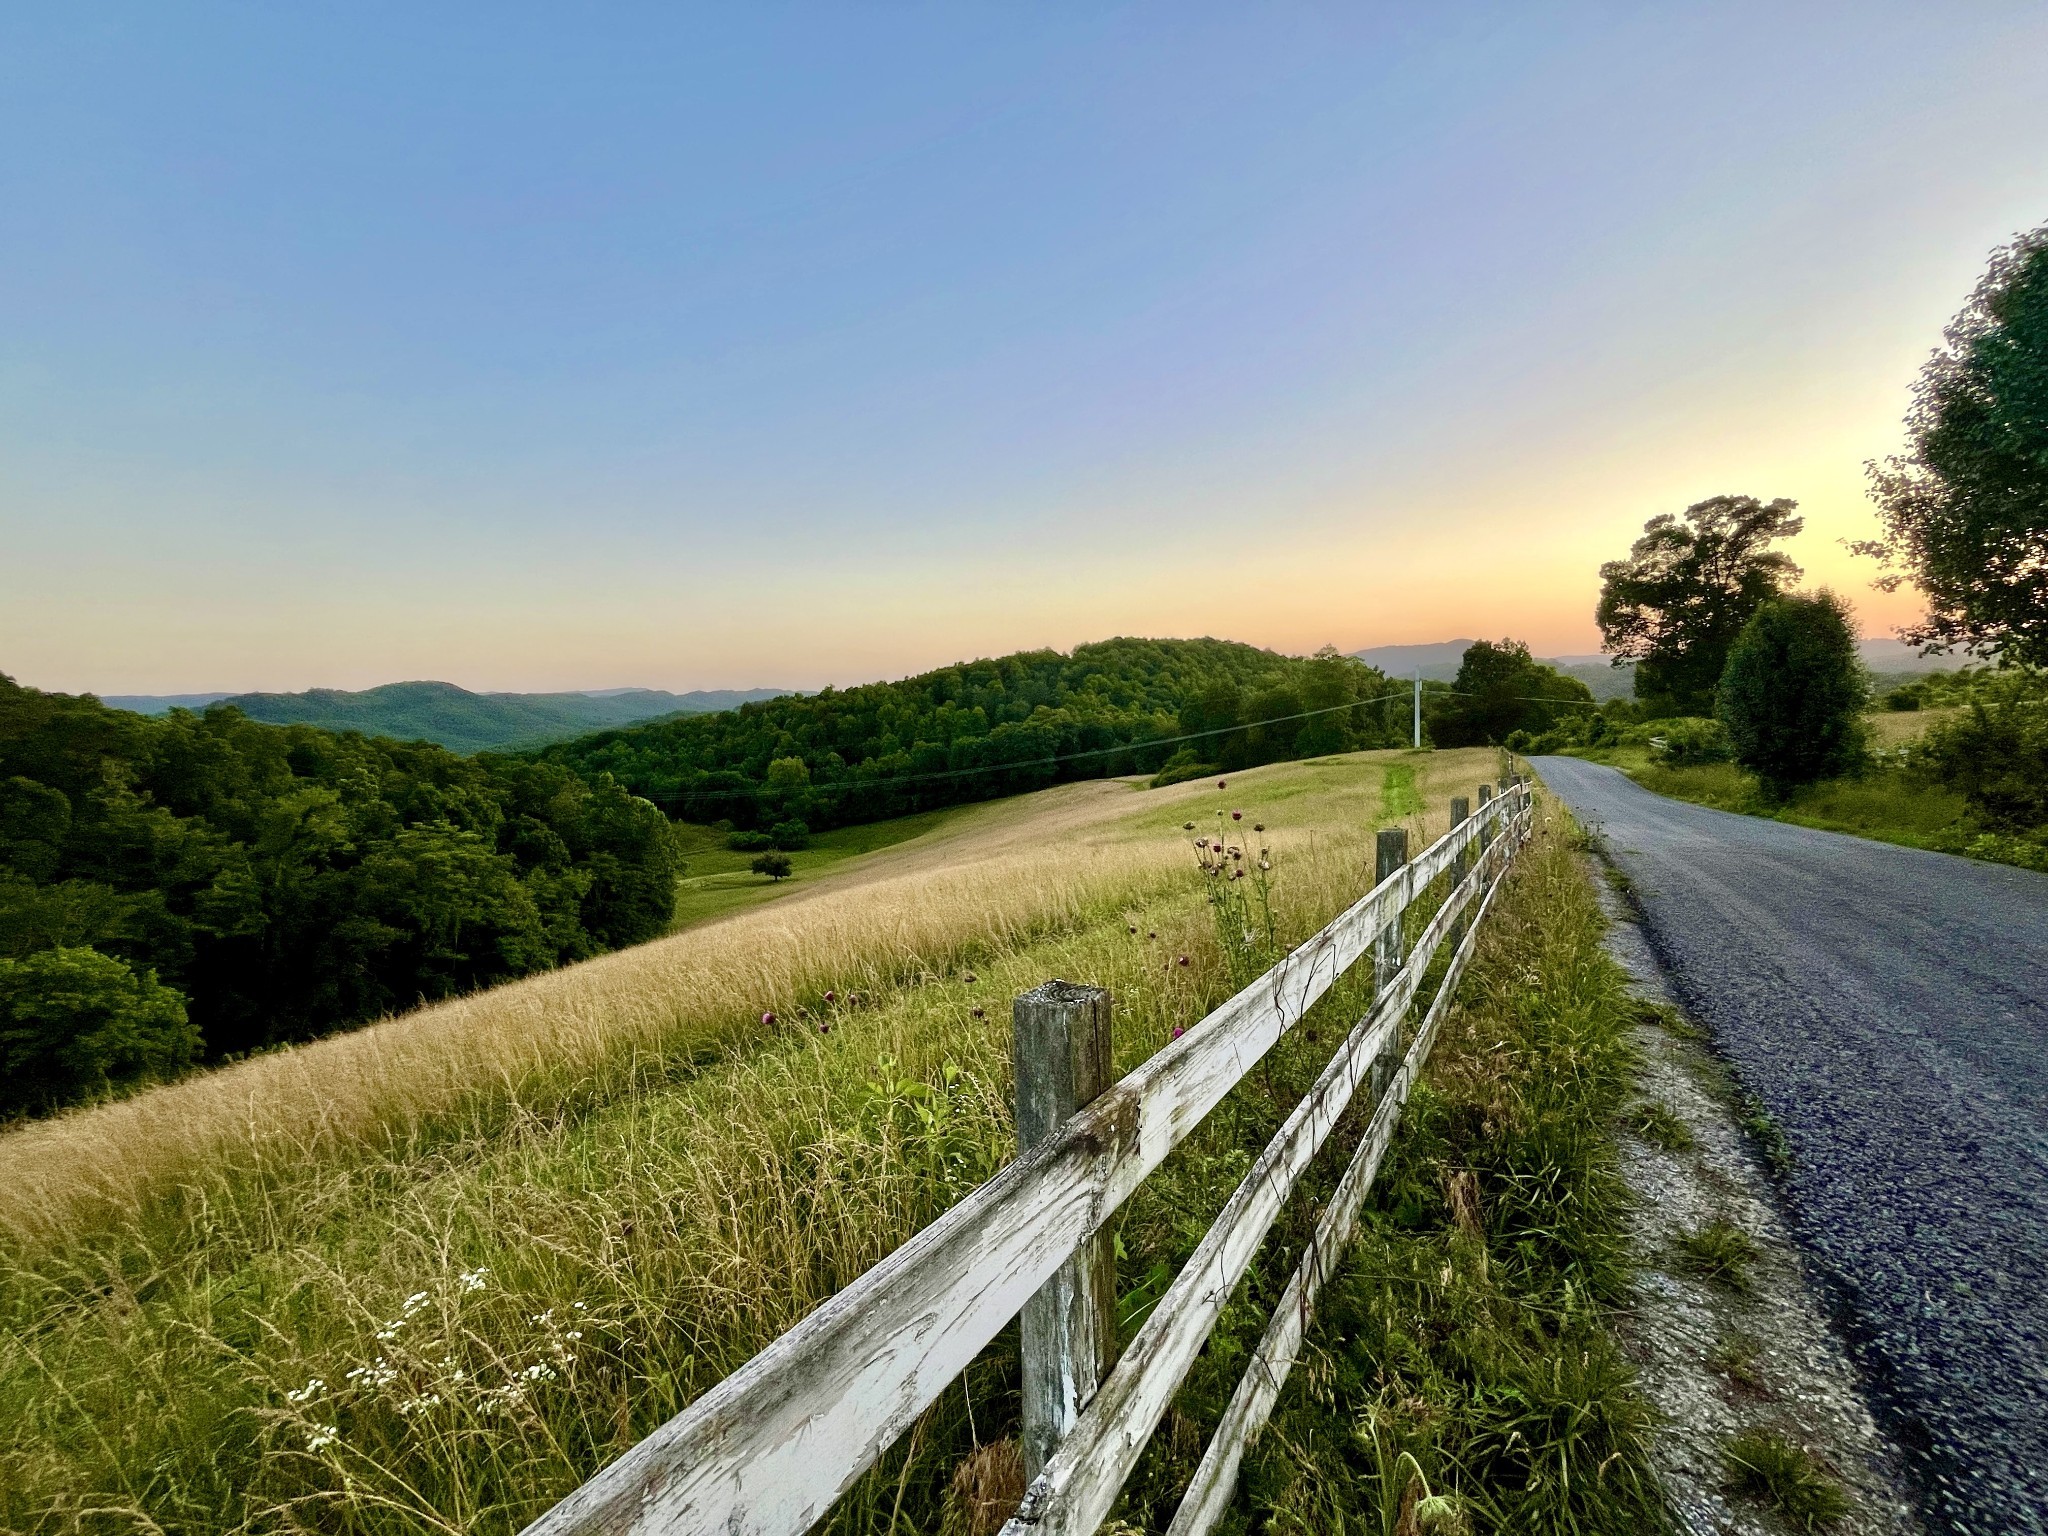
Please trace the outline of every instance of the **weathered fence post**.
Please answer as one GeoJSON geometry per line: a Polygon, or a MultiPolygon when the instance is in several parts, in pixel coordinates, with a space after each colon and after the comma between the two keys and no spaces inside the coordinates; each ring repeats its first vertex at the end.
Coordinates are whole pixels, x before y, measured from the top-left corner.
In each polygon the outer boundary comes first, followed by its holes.
{"type": "MultiPolygon", "coordinates": [[[[1114,1360],[1116,1324],[1113,1234],[1099,1230],[1080,1247],[1024,1306],[1020,1315],[1022,1367],[1022,1450],[1027,1482],[1036,1477],[1096,1390],[1114,1360]]],[[[1054,980],[1016,998],[1013,1007],[1013,1046],[1016,1082],[1016,1119],[1020,1153],[1054,1135],[1074,1114],[1098,1097],[1113,1081],[1110,995],[1106,990],[1054,980]]]]}
{"type": "MultiPolygon", "coordinates": [[[[1386,989],[1400,969],[1404,961],[1403,915],[1406,905],[1398,903],[1396,914],[1382,927],[1375,943],[1373,989],[1375,997],[1386,989]]],[[[1382,883],[1408,862],[1408,834],[1406,828],[1388,828],[1378,831],[1376,847],[1375,884],[1382,883]]]]}
{"type": "MultiPolygon", "coordinates": [[[[1483,860],[1490,849],[1494,839],[1494,829],[1490,820],[1482,826],[1479,836],[1480,853],[1483,860]]],[[[1490,784],[1481,784],[1476,792],[1481,816],[1485,816],[1489,803],[1494,799],[1494,787],[1490,784]]]]}
{"type": "MultiPolygon", "coordinates": [[[[1459,852],[1453,860],[1450,883],[1452,891],[1462,884],[1471,866],[1471,856],[1468,848],[1459,852]]],[[[1470,801],[1468,797],[1452,797],[1450,804],[1450,828],[1453,832],[1470,818],[1470,801]]],[[[1466,923],[1466,914],[1461,914],[1453,924],[1450,940],[1454,948],[1463,939],[1466,923]]]]}

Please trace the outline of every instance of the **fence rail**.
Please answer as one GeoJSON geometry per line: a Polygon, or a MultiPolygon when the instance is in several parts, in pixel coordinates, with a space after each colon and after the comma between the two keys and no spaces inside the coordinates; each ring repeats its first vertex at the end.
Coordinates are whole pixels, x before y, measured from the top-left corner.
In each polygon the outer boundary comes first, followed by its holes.
{"type": "MultiPolygon", "coordinates": [[[[1034,1314],[1085,1319],[1088,1264],[1076,1260],[1132,1191],[1356,961],[1373,956],[1376,998],[1254,1166],[1126,1350],[1095,1387],[1102,1361],[1095,1329],[1040,1326],[1039,1334],[1091,1355],[1055,1360],[1057,1390],[1025,1394],[1046,1454],[1004,1536],[1095,1532],[1297,1179],[1323,1145],[1362,1081],[1381,1079],[1377,1107],[1172,1524],[1173,1536],[1207,1531],[1228,1502],[1243,1449],[1267,1417],[1304,1336],[1318,1287],[1342,1251],[1506,869],[1531,827],[1531,786],[1516,779],[1495,798],[1482,786],[1477,816],[1454,800],[1452,829],[1409,862],[1382,853],[1376,886],[1316,935],[1093,1101],[915,1237],[542,1516],[527,1536],[802,1535],[1039,1292],[1056,1283],[1034,1314]],[[1396,1063],[1392,1054],[1433,958],[1448,943],[1452,953],[1421,1023],[1396,1063]],[[1404,915],[1440,876],[1451,886],[1408,955],[1401,955],[1404,915]]],[[[1070,1070],[1090,1044],[1072,1046],[1061,1070],[1070,1070]]]]}

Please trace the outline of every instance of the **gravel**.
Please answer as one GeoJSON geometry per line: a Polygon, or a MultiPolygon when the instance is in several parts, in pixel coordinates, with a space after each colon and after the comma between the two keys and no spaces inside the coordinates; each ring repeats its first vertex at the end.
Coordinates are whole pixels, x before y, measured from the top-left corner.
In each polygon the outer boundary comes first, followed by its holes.
{"type": "Polygon", "coordinates": [[[1918,1482],[1931,1531],[2048,1533],[2048,876],[1695,807],[1650,794],[1610,767],[1546,756],[1534,765],[1627,877],[1646,938],[1687,1012],[1711,1031],[1715,1049],[1782,1132],[1792,1156],[1779,1188],[1793,1227],[1918,1482]]]}

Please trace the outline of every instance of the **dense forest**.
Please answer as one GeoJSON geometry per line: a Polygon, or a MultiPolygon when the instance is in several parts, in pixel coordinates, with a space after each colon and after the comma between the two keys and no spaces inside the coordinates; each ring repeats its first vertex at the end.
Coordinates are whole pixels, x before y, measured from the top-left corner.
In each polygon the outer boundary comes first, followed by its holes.
{"type": "Polygon", "coordinates": [[[1175,778],[1404,741],[1407,717],[1403,684],[1333,649],[1302,659],[1227,641],[1114,639],[1063,653],[1039,650],[949,667],[908,679],[774,699],[715,715],[667,720],[598,734],[548,748],[537,756],[587,774],[604,773],[684,819],[751,829],[799,818],[813,828],[859,823],[1042,788],[1063,781],[1137,772],[1175,778]]]}
{"type": "Polygon", "coordinates": [[[79,697],[36,692],[0,676],[0,1115],[48,1108],[108,1087],[285,1041],[302,1040],[394,1010],[651,938],[668,925],[679,867],[668,820],[606,778],[543,761],[461,757],[435,746],[252,722],[231,707],[150,719],[79,697]]]}

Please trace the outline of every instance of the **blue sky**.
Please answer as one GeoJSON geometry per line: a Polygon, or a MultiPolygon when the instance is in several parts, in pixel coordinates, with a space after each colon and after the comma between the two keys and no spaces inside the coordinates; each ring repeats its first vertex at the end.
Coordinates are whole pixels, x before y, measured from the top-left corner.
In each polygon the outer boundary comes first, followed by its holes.
{"type": "Polygon", "coordinates": [[[1874,593],[1835,541],[1868,532],[1861,461],[1894,450],[1910,378],[1998,242],[2048,216],[2048,11],[2039,6],[893,6],[713,7],[75,7],[0,19],[0,667],[34,685],[109,692],[358,685],[421,676],[492,688],[842,684],[992,652],[1127,633],[1218,633],[1294,650],[1507,632],[1549,651],[1593,649],[1593,571],[1653,514],[1723,490],[1800,498],[1812,521],[1795,554],[1858,599],[1872,633],[1907,615],[1874,593]]]}

